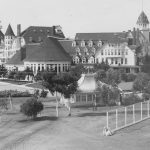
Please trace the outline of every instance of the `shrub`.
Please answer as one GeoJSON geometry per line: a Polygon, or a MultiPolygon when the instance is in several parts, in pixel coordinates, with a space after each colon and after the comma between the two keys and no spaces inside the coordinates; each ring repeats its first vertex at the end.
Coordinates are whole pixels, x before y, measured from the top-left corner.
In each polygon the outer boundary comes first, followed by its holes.
{"type": "Polygon", "coordinates": [[[0,107],[6,109],[7,110],[8,109],[7,104],[8,106],[8,99],[6,98],[0,98],[0,107]]]}
{"type": "Polygon", "coordinates": [[[45,91],[43,88],[40,95],[40,97],[46,98],[48,93],[48,91],[45,91]]]}
{"type": "Polygon", "coordinates": [[[29,99],[24,103],[20,106],[20,112],[21,112],[25,115],[29,117],[33,117],[34,120],[37,116],[37,114],[43,110],[43,103],[42,105],[41,101],[36,101],[38,100],[34,98],[30,98],[32,99],[29,99]]]}
{"type": "Polygon", "coordinates": [[[0,91],[0,97],[8,97],[10,95],[13,97],[31,97],[31,94],[27,91],[23,92],[15,90],[3,90],[5,91],[0,91]]]}
{"type": "Polygon", "coordinates": [[[127,82],[131,82],[135,80],[136,79],[136,75],[131,73],[127,75],[127,82]]]}
{"type": "Polygon", "coordinates": [[[130,94],[130,95],[122,98],[122,104],[125,105],[130,105],[143,101],[140,97],[134,94],[130,94]]]}

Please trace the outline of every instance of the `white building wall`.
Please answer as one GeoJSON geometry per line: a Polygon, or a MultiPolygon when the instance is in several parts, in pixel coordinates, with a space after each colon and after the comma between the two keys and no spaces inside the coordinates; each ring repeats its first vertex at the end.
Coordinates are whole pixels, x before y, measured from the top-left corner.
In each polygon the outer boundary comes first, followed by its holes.
{"type": "Polygon", "coordinates": [[[97,63],[101,63],[103,60],[105,63],[107,59],[108,64],[112,66],[116,66],[120,65],[125,66],[135,66],[136,64],[136,62],[135,51],[130,49],[126,44],[116,45],[109,44],[105,44],[103,47],[96,52],[96,56],[95,56],[97,61],[99,62],[97,63]]]}

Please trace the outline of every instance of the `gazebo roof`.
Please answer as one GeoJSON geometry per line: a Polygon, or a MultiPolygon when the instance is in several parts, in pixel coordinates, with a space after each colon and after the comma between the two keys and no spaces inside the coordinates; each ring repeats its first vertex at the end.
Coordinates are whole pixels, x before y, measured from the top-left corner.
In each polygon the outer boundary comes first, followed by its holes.
{"type": "Polygon", "coordinates": [[[103,83],[99,81],[97,82],[95,78],[95,74],[82,74],[81,78],[78,80],[78,86],[77,93],[91,93],[98,92],[98,88],[102,86],[103,86],[104,83],[103,83]]]}

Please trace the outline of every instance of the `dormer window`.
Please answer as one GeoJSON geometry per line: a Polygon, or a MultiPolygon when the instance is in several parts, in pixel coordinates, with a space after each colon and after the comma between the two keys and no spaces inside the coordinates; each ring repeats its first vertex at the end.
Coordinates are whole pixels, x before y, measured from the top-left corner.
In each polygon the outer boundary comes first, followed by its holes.
{"type": "Polygon", "coordinates": [[[51,31],[47,30],[47,34],[48,33],[51,31]]]}
{"type": "Polygon", "coordinates": [[[98,47],[101,47],[102,45],[102,41],[99,41],[97,44],[98,47]]]}
{"type": "Polygon", "coordinates": [[[81,41],[81,47],[85,47],[85,41],[81,41]]]}
{"type": "Polygon", "coordinates": [[[36,29],[32,30],[35,32],[36,32],[36,29]]]}
{"type": "Polygon", "coordinates": [[[91,47],[93,46],[93,42],[91,41],[89,41],[88,46],[91,47]]]}
{"type": "Polygon", "coordinates": [[[76,47],[76,41],[73,41],[72,43],[72,47],[76,47]]]}
{"type": "Polygon", "coordinates": [[[86,63],[86,58],[84,56],[82,59],[82,63],[86,63]]]}
{"type": "Polygon", "coordinates": [[[40,32],[43,32],[42,28],[41,30],[40,28],[40,32]]]}
{"type": "Polygon", "coordinates": [[[73,62],[73,63],[78,64],[79,62],[79,57],[78,56],[74,57],[73,62]]]}

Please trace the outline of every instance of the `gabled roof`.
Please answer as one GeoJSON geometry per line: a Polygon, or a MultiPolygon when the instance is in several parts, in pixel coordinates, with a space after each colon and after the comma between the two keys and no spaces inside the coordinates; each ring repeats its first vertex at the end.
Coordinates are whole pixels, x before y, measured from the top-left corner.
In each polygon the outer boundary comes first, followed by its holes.
{"type": "Polygon", "coordinates": [[[65,50],[66,52],[70,54],[70,56],[72,56],[76,53],[75,48],[76,47],[72,47],[72,44],[73,40],[59,40],[60,43],[65,50]]]}
{"type": "Polygon", "coordinates": [[[5,34],[5,36],[15,36],[15,35],[10,24],[9,24],[5,34]]]}
{"type": "Polygon", "coordinates": [[[25,59],[23,60],[26,61],[71,61],[71,59],[68,53],[67,53],[59,42],[57,38],[51,37],[47,37],[44,41],[44,42],[40,44],[40,45],[36,47],[32,47],[32,49],[30,49],[30,55],[27,55],[25,59]]]}
{"type": "Polygon", "coordinates": [[[149,24],[148,18],[146,14],[145,14],[143,10],[138,18],[137,23],[138,24],[149,24]]]}
{"type": "Polygon", "coordinates": [[[6,62],[6,65],[23,65],[24,64],[22,60],[21,59],[21,51],[19,51],[21,50],[17,51],[15,55],[9,60],[6,62]]]}
{"type": "Polygon", "coordinates": [[[97,92],[100,86],[100,83],[102,87],[102,84],[101,83],[96,81],[95,76],[95,74],[82,74],[81,78],[78,80],[78,86],[77,93],[88,93],[97,92]]]}
{"type": "Polygon", "coordinates": [[[127,38],[125,37],[127,37],[127,33],[125,32],[109,32],[111,33],[107,32],[109,33],[105,32],[107,33],[77,33],[75,39],[78,40],[98,40],[105,41],[111,43],[120,43],[127,42],[127,38]]]}
{"type": "Polygon", "coordinates": [[[38,43],[44,41],[44,39],[48,38],[46,37],[49,36],[53,36],[63,38],[65,38],[64,34],[62,33],[64,32],[58,33],[57,34],[55,30],[56,26],[51,27],[35,26],[31,26],[29,27],[21,33],[21,36],[24,37],[24,38],[26,42],[26,44],[31,43],[38,43]]]}

